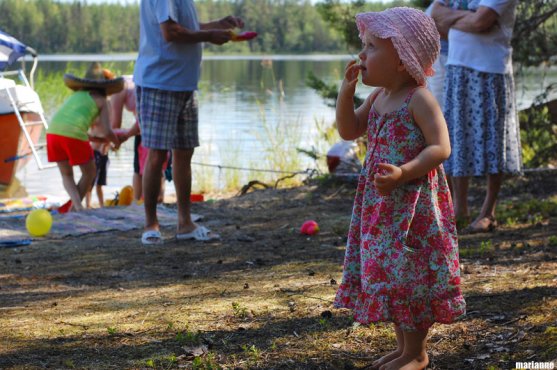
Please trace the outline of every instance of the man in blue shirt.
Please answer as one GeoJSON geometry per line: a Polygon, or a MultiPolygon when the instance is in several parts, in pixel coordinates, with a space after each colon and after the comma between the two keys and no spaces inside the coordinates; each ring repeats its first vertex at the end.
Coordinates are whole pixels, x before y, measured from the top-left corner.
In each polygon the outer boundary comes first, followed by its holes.
{"type": "Polygon", "coordinates": [[[157,200],[160,186],[160,175],[167,151],[172,149],[173,157],[173,176],[177,195],[178,213],[177,238],[182,239],[208,240],[213,236],[207,228],[194,224],[191,219],[190,204],[191,182],[191,160],[195,147],[199,146],[198,131],[198,110],[194,92],[198,87],[203,41],[221,45],[231,40],[232,34],[230,30],[236,27],[243,27],[243,21],[237,17],[231,16],[205,23],[200,23],[192,0],[142,0],[140,7],[140,45],[134,73],[137,99],[137,113],[142,135],[142,143],[149,151],[143,177],[143,190],[146,221],[142,240],[143,244],[158,244],[162,242],[156,211],[157,200]]]}

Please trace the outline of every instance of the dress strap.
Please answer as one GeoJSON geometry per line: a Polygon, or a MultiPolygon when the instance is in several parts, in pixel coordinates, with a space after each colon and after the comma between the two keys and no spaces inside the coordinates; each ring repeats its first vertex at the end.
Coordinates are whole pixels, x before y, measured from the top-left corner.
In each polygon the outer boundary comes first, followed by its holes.
{"type": "Polygon", "coordinates": [[[414,94],[420,87],[421,86],[416,86],[418,87],[415,87],[409,91],[404,101],[404,104],[407,105],[408,105],[411,99],[414,94]]]}

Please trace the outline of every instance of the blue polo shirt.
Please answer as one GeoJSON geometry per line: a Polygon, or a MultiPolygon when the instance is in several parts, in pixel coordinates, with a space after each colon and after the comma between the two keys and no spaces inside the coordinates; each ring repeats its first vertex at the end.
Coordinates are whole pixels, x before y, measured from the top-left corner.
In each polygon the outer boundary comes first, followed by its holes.
{"type": "Polygon", "coordinates": [[[165,42],[159,25],[170,19],[190,30],[200,30],[196,9],[192,0],[141,0],[140,11],[140,39],[139,52],[134,71],[134,83],[139,86],[173,91],[190,91],[197,90],[198,83],[200,76],[200,67],[202,55],[202,43],[165,42]]]}

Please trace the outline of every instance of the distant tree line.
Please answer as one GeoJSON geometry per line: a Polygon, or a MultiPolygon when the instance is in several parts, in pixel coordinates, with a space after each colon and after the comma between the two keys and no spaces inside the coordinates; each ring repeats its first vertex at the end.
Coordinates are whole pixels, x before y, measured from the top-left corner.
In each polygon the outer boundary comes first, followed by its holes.
{"type": "MultiPolygon", "coordinates": [[[[139,44],[139,5],[135,3],[119,3],[89,4],[85,1],[75,1],[71,3],[64,3],[52,0],[0,0],[0,29],[15,37],[24,43],[36,49],[40,54],[63,53],[99,53],[136,52],[139,44]]],[[[343,52],[346,46],[339,32],[329,27],[319,14],[316,7],[308,0],[201,0],[195,2],[201,21],[216,19],[230,14],[234,14],[243,18],[247,29],[258,32],[260,36],[251,42],[231,43],[223,49],[232,52],[265,52],[288,53],[331,52],[343,52]]],[[[208,50],[217,50],[216,46],[206,45],[208,50]]]]}
{"type": "Polygon", "coordinates": [[[0,29],[15,37],[25,44],[37,50],[40,54],[53,53],[99,53],[136,51],[138,47],[139,29],[139,8],[137,4],[129,5],[111,4],[89,5],[84,2],[62,3],[51,0],[0,0],[0,15],[1,13],[0,29]]]}

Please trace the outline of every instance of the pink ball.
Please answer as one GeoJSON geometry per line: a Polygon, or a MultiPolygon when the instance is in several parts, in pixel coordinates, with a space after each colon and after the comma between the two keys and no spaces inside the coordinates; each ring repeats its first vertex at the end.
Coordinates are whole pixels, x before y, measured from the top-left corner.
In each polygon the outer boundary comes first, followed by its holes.
{"type": "Polygon", "coordinates": [[[312,220],[306,220],[302,225],[300,229],[300,233],[307,235],[314,235],[318,233],[319,231],[319,226],[316,221],[312,220]]]}

